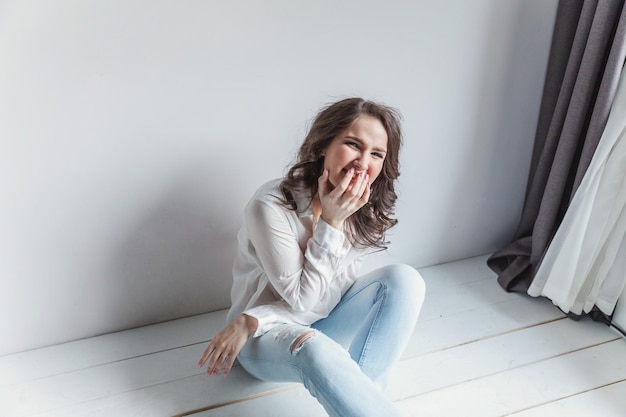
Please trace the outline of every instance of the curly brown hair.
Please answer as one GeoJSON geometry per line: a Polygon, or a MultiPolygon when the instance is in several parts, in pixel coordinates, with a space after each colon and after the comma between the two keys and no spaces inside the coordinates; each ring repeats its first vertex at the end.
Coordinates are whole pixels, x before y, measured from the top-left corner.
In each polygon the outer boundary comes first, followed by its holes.
{"type": "Polygon", "coordinates": [[[304,192],[310,191],[312,197],[318,193],[318,179],[322,173],[324,160],[322,154],[333,139],[346,129],[361,115],[368,115],[380,120],[388,135],[387,152],[381,172],[372,185],[368,203],[348,218],[345,223],[345,230],[349,239],[354,246],[386,249],[388,243],[385,239],[386,232],[398,222],[392,215],[397,197],[394,186],[395,181],[399,176],[399,151],[402,143],[401,114],[394,108],[357,97],[344,99],[326,106],[319,111],[298,153],[296,162],[290,168],[280,185],[284,198],[283,203],[294,210],[298,209],[293,195],[294,191],[304,192]]]}

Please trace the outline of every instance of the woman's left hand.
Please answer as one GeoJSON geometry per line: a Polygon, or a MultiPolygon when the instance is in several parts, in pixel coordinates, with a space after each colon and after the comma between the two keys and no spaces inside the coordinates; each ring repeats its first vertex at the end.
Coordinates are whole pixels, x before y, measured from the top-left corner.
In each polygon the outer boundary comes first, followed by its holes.
{"type": "Polygon", "coordinates": [[[208,359],[207,375],[218,375],[222,369],[224,376],[227,376],[238,354],[249,338],[257,330],[258,322],[256,318],[243,314],[237,317],[216,335],[210,342],[199,361],[198,368],[201,368],[208,359]]]}

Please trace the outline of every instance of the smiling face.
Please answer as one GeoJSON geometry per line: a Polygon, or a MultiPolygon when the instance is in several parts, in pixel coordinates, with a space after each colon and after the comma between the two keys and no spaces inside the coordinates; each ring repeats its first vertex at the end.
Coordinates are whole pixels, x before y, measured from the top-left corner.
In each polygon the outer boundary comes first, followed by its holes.
{"type": "Polygon", "coordinates": [[[324,168],[329,170],[329,181],[333,187],[340,182],[351,168],[355,169],[354,176],[363,172],[368,174],[370,185],[376,179],[382,170],[387,150],[388,136],[383,124],[375,117],[368,115],[361,115],[354,120],[350,126],[334,138],[324,151],[324,168]]]}

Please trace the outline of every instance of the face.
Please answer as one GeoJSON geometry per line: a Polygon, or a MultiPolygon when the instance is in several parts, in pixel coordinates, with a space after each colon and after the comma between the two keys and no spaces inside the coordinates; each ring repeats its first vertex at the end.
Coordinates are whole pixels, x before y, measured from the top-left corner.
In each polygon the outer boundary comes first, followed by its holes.
{"type": "Polygon", "coordinates": [[[323,153],[324,157],[324,168],[329,170],[329,181],[333,187],[340,182],[351,168],[355,168],[354,177],[365,171],[369,176],[369,182],[373,183],[381,172],[386,155],[388,138],[387,133],[383,125],[377,118],[367,115],[361,115],[345,130],[332,140],[323,153]]]}

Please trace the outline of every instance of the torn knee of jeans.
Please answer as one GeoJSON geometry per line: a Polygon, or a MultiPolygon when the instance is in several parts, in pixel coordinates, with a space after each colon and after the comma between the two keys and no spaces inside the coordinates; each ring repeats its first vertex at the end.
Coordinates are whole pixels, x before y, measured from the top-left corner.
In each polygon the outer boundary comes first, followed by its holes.
{"type": "Polygon", "coordinates": [[[315,330],[309,329],[311,330],[306,330],[297,336],[292,343],[290,349],[291,354],[296,355],[305,344],[315,338],[316,333],[315,330]]]}

